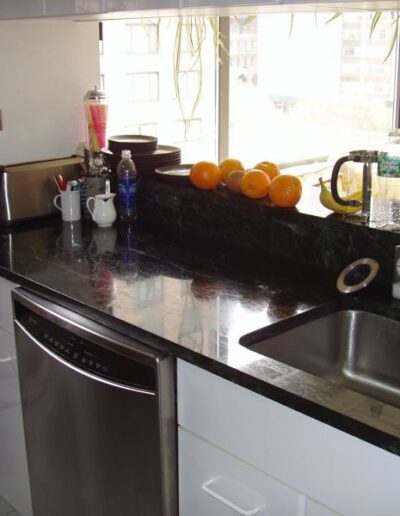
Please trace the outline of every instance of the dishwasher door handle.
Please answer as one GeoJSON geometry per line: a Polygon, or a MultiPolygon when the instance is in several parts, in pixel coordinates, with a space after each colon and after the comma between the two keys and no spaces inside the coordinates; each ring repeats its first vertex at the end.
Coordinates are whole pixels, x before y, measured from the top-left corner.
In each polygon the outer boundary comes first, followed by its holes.
{"type": "Polygon", "coordinates": [[[125,390],[135,393],[150,396],[156,396],[156,392],[152,390],[142,389],[118,383],[93,374],[74,365],[53,352],[44,345],[22,325],[20,321],[14,318],[14,322],[18,330],[20,330],[27,338],[44,352],[56,361],[78,373],[94,381],[102,383],[106,385],[125,390]]]}

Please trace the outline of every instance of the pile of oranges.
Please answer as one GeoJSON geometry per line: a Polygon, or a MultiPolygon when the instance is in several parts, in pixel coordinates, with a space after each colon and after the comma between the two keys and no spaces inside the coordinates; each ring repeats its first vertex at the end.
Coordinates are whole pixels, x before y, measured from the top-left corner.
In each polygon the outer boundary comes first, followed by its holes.
{"type": "Polygon", "coordinates": [[[293,207],[299,202],[302,192],[302,187],[301,182],[297,177],[292,175],[282,174],[276,164],[265,161],[259,163],[252,169],[246,171],[241,161],[234,159],[225,159],[218,165],[214,163],[206,161],[201,161],[197,163],[191,168],[190,177],[192,183],[196,188],[207,190],[212,189],[223,183],[232,193],[240,193],[251,199],[262,199],[268,196],[270,201],[275,205],[281,207],[293,207]]]}

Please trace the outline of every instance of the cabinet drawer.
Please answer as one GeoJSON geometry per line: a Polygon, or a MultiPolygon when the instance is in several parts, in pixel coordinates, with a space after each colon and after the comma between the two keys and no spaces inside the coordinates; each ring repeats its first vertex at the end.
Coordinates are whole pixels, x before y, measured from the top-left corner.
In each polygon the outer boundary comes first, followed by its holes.
{"type": "Polygon", "coordinates": [[[183,427],[288,485],[340,513],[355,516],[392,516],[399,514],[400,498],[398,483],[400,476],[400,457],[372,445],[262,396],[183,361],[178,360],[178,422],[183,427]]]}
{"type": "Polygon", "coordinates": [[[17,287],[17,285],[5,279],[0,277],[0,328],[14,335],[13,320],[13,314],[11,296],[11,290],[17,287]]]}
{"type": "Polygon", "coordinates": [[[247,515],[268,516],[299,516],[299,510],[304,503],[304,497],[295,491],[210,444],[180,428],[179,431],[179,466],[180,516],[202,516],[206,515],[219,516],[247,515]]]}

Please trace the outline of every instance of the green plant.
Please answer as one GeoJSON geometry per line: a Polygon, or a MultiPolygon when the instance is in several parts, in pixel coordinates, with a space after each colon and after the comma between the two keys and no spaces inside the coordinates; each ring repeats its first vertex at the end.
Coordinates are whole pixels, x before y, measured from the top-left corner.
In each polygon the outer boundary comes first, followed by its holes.
{"type": "Polygon", "coordinates": [[[184,123],[186,136],[188,129],[200,102],[203,85],[203,59],[202,57],[203,47],[207,34],[207,30],[211,30],[212,33],[215,51],[218,57],[220,49],[226,50],[219,28],[218,17],[202,17],[188,16],[178,18],[175,36],[173,62],[174,70],[174,83],[176,96],[184,123]],[[188,111],[182,99],[180,79],[182,73],[196,68],[199,72],[199,80],[197,86],[197,90],[194,95],[194,100],[188,111]],[[182,64],[182,49],[185,41],[190,54],[190,63],[189,68],[182,64]]]}

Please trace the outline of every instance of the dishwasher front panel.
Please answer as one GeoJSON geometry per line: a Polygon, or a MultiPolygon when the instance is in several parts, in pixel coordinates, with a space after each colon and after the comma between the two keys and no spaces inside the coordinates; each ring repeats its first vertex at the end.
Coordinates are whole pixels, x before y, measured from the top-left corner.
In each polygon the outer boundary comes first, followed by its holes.
{"type": "MultiPolygon", "coordinates": [[[[175,443],[163,443],[162,413],[157,387],[153,389],[126,381],[127,374],[123,377],[124,382],[118,383],[118,367],[114,367],[114,373],[111,379],[79,366],[79,354],[74,362],[53,347],[55,339],[50,330],[42,340],[20,321],[32,319],[42,321],[37,314],[27,315],[24,311],[24,317],[16,317],[15,330],[25,433],[34,516],[156,516],[176,514],[174,500],[166,498],[165,472],[170,460],[170,475],[174,473],[174,458],[170,455],[175,443]],[[164,448],[171,444],[166,456],[164,448]]],[[[57,343],[66,349],[72,335],[76,350],[84,340],[76,341],[74,334],[69,329],[64,335],[57,333],[57,343]]],[[[117,360],[129,361],[127,357],[115,356],[117,360]]],[[[107,364],[107,353],[100,366],[107,364]]],[[[158,368],[159,360],[154,359],[154,368],[158,368]]]]}

